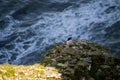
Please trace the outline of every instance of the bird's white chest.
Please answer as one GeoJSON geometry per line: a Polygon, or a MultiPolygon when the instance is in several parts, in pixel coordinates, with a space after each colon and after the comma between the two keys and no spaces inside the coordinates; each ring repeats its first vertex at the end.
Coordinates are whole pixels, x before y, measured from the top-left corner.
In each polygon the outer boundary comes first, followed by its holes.
{"type": "Polygon", "coordinates": [[[73,41],[71,40],[67,41],[66,40],[66,45],[69,45],[67,46],[72,45],[73,45],[73,41]]]}

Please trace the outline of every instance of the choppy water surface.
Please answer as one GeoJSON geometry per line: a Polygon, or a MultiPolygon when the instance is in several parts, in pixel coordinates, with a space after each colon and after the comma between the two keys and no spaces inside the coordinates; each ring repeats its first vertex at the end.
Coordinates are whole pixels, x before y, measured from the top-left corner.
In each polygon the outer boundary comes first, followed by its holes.
{"type": "Polygon", "coordinates": [[[114,52],[117,56],[120,56],[120,33],[120,0],[0,0],[0,63],[3,63],[8,62],[14,64],[31,64],[40,60],[45,50],[51,45],[56,44],[54,43],[65,41],[68,37],[70,35],[74,38],[86,39],[94,41],[106,46],[108,46],[110,50],[114,52]]]}

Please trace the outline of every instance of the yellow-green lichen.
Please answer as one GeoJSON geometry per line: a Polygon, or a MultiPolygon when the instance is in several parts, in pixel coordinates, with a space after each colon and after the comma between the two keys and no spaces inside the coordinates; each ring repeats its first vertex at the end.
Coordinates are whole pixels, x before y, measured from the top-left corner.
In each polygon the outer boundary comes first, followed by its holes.
{"type": "Polygon", "coordinates": [[[36,79],[40,80],[47,79],[47,76],[51,76],[53,74],[57,76],[55,76],[57,80],[57,77],[60,78],[60,74],[56,68],[52,67],[45,67],[45,66],[38,63],[38,64],[31,65],[27,66],[21,65],[16,65],[4,64],[0,64],[0,80],[38,80],[36,79]]]}
{"type": "Polygon", "coordinates": [[[49,77],[45,80],[63,80],[61,78],[49,77]]]}

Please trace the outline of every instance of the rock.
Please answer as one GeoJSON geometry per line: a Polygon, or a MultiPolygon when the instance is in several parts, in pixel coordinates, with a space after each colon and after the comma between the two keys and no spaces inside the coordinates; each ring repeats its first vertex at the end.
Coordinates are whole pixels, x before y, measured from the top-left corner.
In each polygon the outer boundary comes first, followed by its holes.
{"type": "Polygon", "coordinates": [[[120,70],[120,65],[116,65],[116,68],[120,70]]]}
{"type": "Polygon", "coordinates": [[[43,63],[44,65],[48,65],[48,64],[53,67],[56,67],[62,75],[63,80],[102,80],[100,79],[106,80],[110,80],[114,79],[116,80],[120,79],[117,77],[120,76],[120,69],[118,65],[120,65],[120,59],[118,58],[117,58],[110,53],[107,48],[96,43],[90,42],[92,41],[82,40],[72,40],[73,43],[68,46],[70,47],[65,47],[67,43],[58,43],[52,47],[51,48],[44,56],[43,60],[39,63],[43,63]]]}
{"type": "Polygon", "coordinates": [[[66,67],[67,67],[67,64],[58,63],[57,66],[66,67]]]}
{"type": "Polygon", "coordinates": [[[80,58],[80,60],[87,62],[92,62],[91,57],[86,57],[88,58],[80,58]]]}
{"type": "Polygon", "coordinates": [[[110,66],[108,65],[101,65],[101,68],[110,68],[110,66]]]}

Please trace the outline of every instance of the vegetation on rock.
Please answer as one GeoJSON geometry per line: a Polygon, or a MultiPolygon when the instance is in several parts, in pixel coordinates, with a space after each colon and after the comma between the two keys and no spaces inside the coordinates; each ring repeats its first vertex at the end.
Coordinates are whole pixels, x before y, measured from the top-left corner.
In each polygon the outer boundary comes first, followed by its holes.
{"type": "Polygon", "coordinates": [[[120,59],[112,55],[111,54],[107,49],[107,48],[96,43],[90,42],[92,41],[82,40],[73,40],[73,43],[69,45],[66,45],[66,43],[57,43],[56,45],[52,46],[50,50],[45,54],[43,59],[40,62],[33,65],[27,65],[29,66],[21,65],[0,64],[0,80],[103,80],[120,80],[120,59]]]}
{"type": "Polygon", "coordinates": [[[46,67],[40,64],[28,65],[30,66],[20,65],[19,66],[17,65],[3,64],[1,64],[0,67],[0,80],[62,80],[61,77],[61,75],[56,68],[52,67],[46,67]]]}
{"type": "Polygon", "coordinates": [[[62,73],[62,79],[65,80],[103,80],[120,80],[120,59],[116,58],[112,55],[111,54],[107,49],[107,48],[96,43],[90,42],[92,41],[82,40],[74,40],[72,44],[70,45],[69,46],[64,43],[59,43],[55,45],[45,54],[44,59],[39,63],[41,63],[46,66],[50,66],[55,67],[59,70],[59,73],[62,73]]]}

